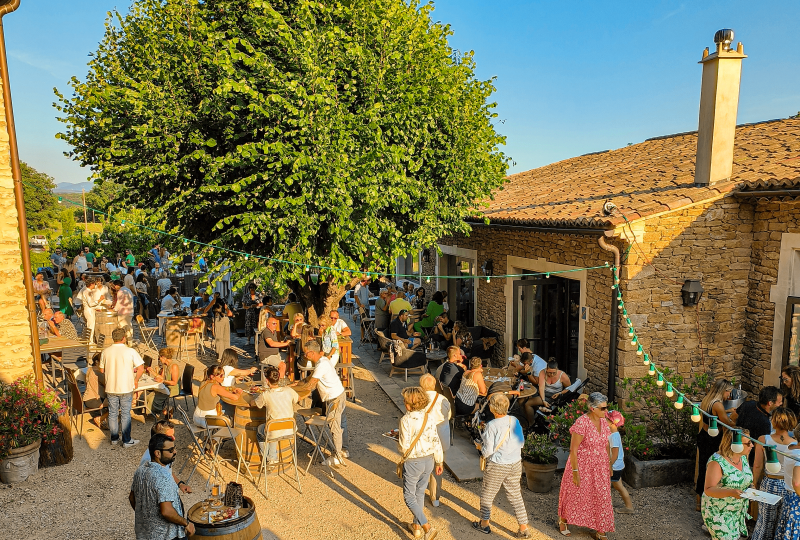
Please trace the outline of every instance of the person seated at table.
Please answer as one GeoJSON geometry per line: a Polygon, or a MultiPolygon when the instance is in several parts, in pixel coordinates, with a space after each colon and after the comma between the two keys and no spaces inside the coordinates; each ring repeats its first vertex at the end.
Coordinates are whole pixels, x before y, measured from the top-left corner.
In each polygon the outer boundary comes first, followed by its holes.
{"type": "MultiPolygon", "coordinates": [[[[175,441],[175,426],[170,420],[164,419],[155,422],[151,428],[151,438],[157,434],[163,434],[175,441]]],[[[188,484],[178,478],[172,467],[173,463],[169,463],[166,467],[169,469],[173,479],[176,484],[183,493],[192,493],[192,491],[188,484]]],[[[152,460],[148,447],[140,460],[139,466],[152,460]]]]}
{"type": "Polygon", "coordinates": [[[460,321],[455,321],[454,323],[452,335],[452,345],[459,347],[462,351],[462,355],[466,357],[467,355],[471,354],[473,342],[473,338],[466,325],[460,321]]]}
{"type": "MultiPolygon", "coordinates": [[[[545,371],[547,364],[542,358],[529,352],[524,352],[521,356],[517,370],[517,376],[521,379],[530,383],[533,387],[533,394],[520,400],[519,403],[528,421],[528,425],[532,426],[535,419],[536,410],[544,405],[544,401],[541,396],[539,389],[539,376],[545,371]]],[[[513,370],[516,366],[511,364],[513,370]]]]}
{"type": "Polygon", "coordinates": [[[374,319],[376,330],[383,331],[389,326],[389,292],[387,288],[380,289],[378,297],[375,304],[374,319]]]}
{"type": "Polygon", "coordinates": [[[222,385],[226,387],[231,387],[242,377],[253,375],[257,370],[257,368],[253,367],[246,369],[239,369],[238,367],[239,355],[234,348],[228,348],[223,351],[219,362],[223,369],[225,376],[222,385]]]}
{"type": "Polygon", "coordinates": [[[564,372],[559,370],[557,361],[555,357],[550,357],[546,368],[540,371],[538,379],[539,396],[544,396],[543,404],[545,412],[549,412],[549,408],[553,400],[559,396],[567,392],[567,389],[571,384],[569,376],[564,372]]]}
{"type": "Polygon", "coordinates": [[[44,308],[37,316],[37,321],[40,323],[46,323],[48,334],[56,337],[60,337],[61,335],[53,320],[54,316],[54,311],[49,308],[44,308]]]}
{"type": "Polygon", "coordinates": [[[389,310],[391,314],[392,318],[398,317],[400,312],[404,310],[408,312],[412,311],[412,306],[405,298],[402,292],[398,292],[397,297],[390,303],[389,310]]]}
{"type": "Polygon", "coordinates": [[[413,308],[417,310],[425,309],[425,290],[423,287],[419,287],[409,300],[413,308]]]}
{"type": "Polygon", "coordinates": [[[45,310],[50,304],[50,297],[52,294],[51,288],[48,282],[44,280],[44,274],[41,272],[37,272],[33,284],[33,288],[35,295],[35,299],[40,309],[45,310]]]}
{"type": "Polygon", "coordinates": [[[460,349],[454,346],[450,346],[447,350],[447,361],[441,367],[438,377],[442,385],[449,387],[454,396],[460,388],[462,378],[466,369],[462,362],[462,357],[460,349]]]}
{"type": "MultiPolygon", "coordinates": [[[[272,297],[266,294],[262,299],[262,306],[259,311],[256,332],[259,335],[263,330],[269,317],[278,318],[272,305],[272,297]]],[[[258,342],[257,335],[255,341],[258,342]]],[[[291,318],[288,322],[291,323],[291,318]]]]}
{"type": "Polygon", "coordinates": [[[102,273],[107,274],[111,272],[108,268],[109,261],[108,261],[107,257],[103,256],[100,261],[100,263],[98,267],[98,270],[102,273]]]}
{"type": "Polygon", "coordinates": [[[265,328],[261,333],[258,354],[261,365],[271,365],[279,370],[282,378],[285,376],[287,367],[286,362],[287,353],[285,349],[289,346],[290,341],[280,341],[278,338],[278,321],[275,317],[270,317],[265,328]]]}
{"type": "Polygon", "coordinates": [[[339,310],[332,310],[329,314],[330,319],[332,328],[336,331],[337,336],[351,336],[352,332],[346,322],[340,318],[339,310]]]}
{"type": "Polygon", "coordinates": [[[166,404],[171,396],[176,396],[180,394],[180,387],[182,370],[182,366],[173,359],[174,353],[174,349],[166,347],[159,350],[158,353],[159,357],[157,366],[151,366],[147,368],[148,374],[158,383],[162,383],[169,389],[170,393],[166,394],[156,391],[152,391],[147,394],[147,405],[154,417],[167,416],[166,404]]]}
{"type": "Polygon", "coordinates": [[[159,291],[159,299],[165,296],[173,286],[172,282],[169,277],[168,273],[166,271],[162,271],[156,283],[159,291]]]}
{"type": "Polygon", "coordinates": [[[99,409],[94,410],[89,413],[91,417],[90,421],[95,424],[98,428],[107,429],[108,407],[108,402],[106,398],[105,385],[105,374],[99,369],[101,354],[99,351],[92,356],[91,363],[87,368],[85,379],[85,389],[83,395],[84,406],[89,409],[99,409]]]}
{"type": "Polygon", "coordinates": [[[161,301],[161,311],[167,312],[172,311],[177,307],[182,307],[182,301],[181,297],[177,294],[177,290],[175,287],[171,287],[171,288],[167,290],[167,293],[161,301]]]}
{"type": "Polygon", "coordinates": [[[482,360],[480,357],[472,357],[469,364],[470,368],[463,373],[458,391],[455,395],[455,407],[457,415],[471,415],[478,407],[477,401],[479,396],[486,396],[487,392],[487,388],[483,377],[482,360]]]}
{"type": "Polygon", "coordinates": [[[449,317],[448,312],[442,312],[436,319],[436,324],[430,338],[441,345],[441,344],[452,341],[452,337],[454,322],[449,317]]]}
{"type": "Polygon", "coordinates": [[[413,332],[409,335],[406,324],[408,317],[408,310],[401,310],[398,315],[390,324],[389,331],[391,339],[402,341],[406,347],[413,350],[421,346],[422,341],[419,337],[419,332],[413,332]]]}
{"type": "Polygon", "coordinates": [[[241,388],[232,388],[229,390],[223,387],[222,382],[224,381],[225,375],[223,368],[217,364],[213,364],[206,369],[204,381],[201,384],[198,394],[197,406],[195,408],[193,416],[193,423],[199,427],[206,428],[205,416],[217,416],[217,406],[220,402],[220,398],[225,398],[231,400],[238,400],[243,391],[241,388]]]}
{"type": "MultiPolygon", "coordinates": [[[[265,370],[265,390],[256,396],[254,403],[258,408],[266,408],[266,422],[271,420],[290,419],[294,418],[295,408],[299,401],[299,396],[293,388],[286,386],[280,388],[279,383],[281,376],[279,370],[269,365],[265,370]]],[[[266,453],[268,462],[268,469],[272,468],[272,464],[278,460],[278,442],[268,442],[266,435],[266,423],[257,427],[257,436],[262,456],[266,453]]],[[[278,438],[287,435],[291,435],[292,429],[272,431],[270,434],[272,438],[278,438]]]]}
{"type": "Polygon", "coordinates": [[[303,327],[306,326],[304,317],[302,313],[296,313],[293,318],[290,330],[290,334],[291,338],[296,340],[302,338],[303,327]]]}
{"type": "Polygon", "coordinates": [[[154,267],[151,269],[150,273],[153,278],[159,278],[162,271],[161,266],[159,262],[155,262],[154,267]]]}
{"type": "Polygon", "coordinates": [[[80,341],[78,334],[71,320],[61,311],[54,312],[52,321],[57,329],[61,337],[62,337],[76,341],[80,341]]]}
{"type": "MultiPolygon", "coordinates": [[[[425,317],[421,320],[414,324],[414,330],[418,332],[423,332],[423,329],[428,329],[436,327],[438,317],[443,314],[444,310],[442,303],[441,293],[436,292],[427,306],[425,317]]],[[[421,289],[424,293],[424,289],[419,288],[418,293],[421,289]]]]}

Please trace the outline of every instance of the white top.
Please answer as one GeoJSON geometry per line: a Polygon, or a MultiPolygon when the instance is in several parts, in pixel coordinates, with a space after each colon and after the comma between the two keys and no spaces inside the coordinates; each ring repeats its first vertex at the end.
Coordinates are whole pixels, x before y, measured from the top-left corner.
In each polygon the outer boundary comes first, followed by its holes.
{"type": "Polygon", "coordinates": [[[229,387],[234,385],[235,381],[235,377],[230,374],[235,368],[232,366],[223,366],[223,370],[225,377],[222,383],[222,387],[223,386],[229,387]]]}
{"type": "Polygon", "coordinates": [[[354,290],[354,297],[358,298],[362,306],[367,307],[369,306],[369,291],[368,287],[360,285],[362,283],[358,283],[354,290]]]}
{"type": "MultiPolygon", "coordinates": [[[[788,449],[790,445],[782,444],[779,443],[773,439],[772,439],[771,435],[765,435],[765,444],[770,445],[774,445],[779,452],[783,452],[790,453],[788,449]]],[[[778,452],[777,457],[778,461],[781,467],[780,471],[774,474],[768,473],[773,476],[784,475],[784,456],[778,452]]],[[[759,444],[756,448],[756,451],[764,452],[764,450],[759,444]]],[[[764,465],[766,465],[766,456],[764,456],[764,465]]]]}
{"type": "Polygon", "coordinates": [[[792,483],[794,468],[800,465],[800,449],[787,452],[797,457],[794,460],[787,457],[783,459],[784,482],[786,490],[793,493],[795,492],[792,483]]]}
{"type": "Polygon", "coordinates": [[[615,471],[620,471],[624,469],[624,451],[621,439],[621,436],[619,432],[612,432],[609,437],[611,449],[615,448],[619,448],[619,451],[617,459],[613,464],[612,469],[615,471]]]}
{"type": "Polygon", "coordinates": [[[126,287],[121,287],[117,293],[117,300],[114,309],[119,316],[124,317],[132,317],[133,313],[133,296],[131,291],[126,287]]]}
{"type": "Polygon", "coordinates": [[[174,297],[168,295],[164,297],[161,301],[161,311],[172,311],[177,303],[174,297]]]}
{"type": "Polygon", "coordinates": [[[74,265],[76,274],[81,273],[85,273],[88,269],[88,263],[85,256],[80,256],[75,259],[74,265]]]}
{"type": "Polygon", "coordinates": [[[332,327],[336,332],[337,334],[341,334],[344,329],[348,327],[348,326],[344,320],[340,318],[336,322],[336,323],[332,325],[332,327]]]}
{"type": "MultiPolygon", "coordinates": [[[[435,399],[437,402],[429,414],[429,417],[436,425],[447,424],[451,416],[451,409],[449,401],[442,395],[435,391],[425,391],[426,395],[431,403],[435,399]]],[[[432,406],[429,403],[428,407],[432,406]]]]}
{"type": "Polygon", "coordinates": [[[547,368],[547,363],[544,359],[537,355],[533,353],[532,370],[532,374],[534,377],[538,377],[540,372],[547,368]]]}
{"type": "MultiPolygon", "coordinates": [[[[406,459],[412,459],[425,457],[433,455],[436,464],[442,464],[444,460],[444,454],[442,445],[438,434],[436,421],[432,417],[433,410],[428,416],[423,431],[418,440],[406,459]]],[[[399,429],[398,446],[401,456],[407,451],[420,429],[423,429],[422,423],[425,418],[425,413],[430,407],[430,403],[425,409],[406,413],[400,420],[399,429]]]]}
{"type": "Polygon", "coordinates": [[[123,343],[115,343],[104,350],[101,355],[100,364],[100,368],[104,370],[106,381],[105,389],[107,394],[126,394],[131,393],[135,390],[134,385],[134,370],[139,366],[145,364],[137,351],[129,347],[123,343]]]}
{"type": "Polygon", "coordinates": [[[341,381],[331,360],[324,356],[320,358],[311,376],[319,381],[317,387],[322,400],[327,402],[339,397],[345,391],[341,381]]]}
{"type": "MultiPolygon", "coordinates": [[[[287,419],[294,418],[294,406],[299,402],[299,397],[295,390],[289,387],[279,387],[277,388],[270,388],[259,394],[254,401],[255,405],[261,408],[266,408],[266,420],[287,419]]],[[[292,430],[289,429],[285,430],[279,430],[270,432],[268,438],[275,438],[287,435],[291,435],[292,430]]]]}

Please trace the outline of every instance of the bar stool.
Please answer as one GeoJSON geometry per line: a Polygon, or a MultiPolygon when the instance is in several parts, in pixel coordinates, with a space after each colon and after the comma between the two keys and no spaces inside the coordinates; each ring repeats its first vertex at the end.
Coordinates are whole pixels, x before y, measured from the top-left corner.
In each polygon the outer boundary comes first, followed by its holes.
{"type": "Polygon", "coordinates": [[[177,324],[177,332],[179,335],[178,345],[177,356],[178,361],[184,361],[182,355],[187,352],[188,345],[189,323],[188,321],[184,321],[177,324]]]}

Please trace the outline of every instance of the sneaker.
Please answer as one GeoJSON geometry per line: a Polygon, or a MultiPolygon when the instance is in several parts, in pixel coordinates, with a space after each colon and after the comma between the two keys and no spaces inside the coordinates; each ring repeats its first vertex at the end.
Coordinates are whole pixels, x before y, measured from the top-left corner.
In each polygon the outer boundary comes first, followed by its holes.
{"type": "Polygon", "coordinates": [[[472,527],[478,531],[485,534],[491,534],[491,530],[490,526],[482,527],[479,520],[474,522],[472,522],[472,527]]]}
{"type": "Polygon", "coordinates": [[[423,529],[413,523],[409,523],[408,526],[409,529],[415,538],[419,538],[422,537],[423,533],[423,529]]]}
{"type": "Polygon", "coordinates": [[[118,445],[119,441],[120,440],[111,440],[111,445],[115,445],[114,446],[118,445]]]}
{"type": "Polygon", "coordinates": [[[424,535],[424,540],[432,540],[437,536],[438,532],[432,525],[431,527],[424,535]]]}
{"type": "Polygon", "coordinates": [[[531,528],[526,528],[524,531],[522,530],[517,531],[516,536],[516,538],[532,538],[531,528]]]}
{"type": "Polygon", "coordinates": [[[350,454],[348,450],[346,449],[342,449],[340,455],[341,453],[341,456],[348,459],[350,458],[350,454]]]}
{"type": "Polygon", "coordinates": [[[432,501],[432,505],[435,507],[439,507],[440,505],[440,501],[437,499],[432,501]]]}
{"type": "Polygon", "coordinates": [[[335,457],[331,457],[326,459],[323,463],[325,465],[329,467],[337,467],[341,465],[341,461],[337,458],[335,457]]]}
{"type": "Polygon", "coordinates": [[[123,448],[129,448],[139,443],[141,441],[134,439],[130,439],[132,440],[126,443],[123,443],[123,448]]]}

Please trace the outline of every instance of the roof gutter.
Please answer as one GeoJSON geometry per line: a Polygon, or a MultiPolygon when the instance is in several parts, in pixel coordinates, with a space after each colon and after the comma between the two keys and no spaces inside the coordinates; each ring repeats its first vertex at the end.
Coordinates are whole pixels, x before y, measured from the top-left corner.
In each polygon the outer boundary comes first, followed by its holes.
{"type": "Polygon", "coordinates": [[[747,198],[768,197],[791,196],[795,197],[800,196],[800,189],[783,189],[779,190],[769,190],[747,191],[740,191],[733,194],[734,198],[747,198]]]}
{"type": "Polygon", "coordinates": [[[472,226],[479,226],[499,228],[516,229],[551,234],[583,235],[592,236],[602,236],[607,235],[607,231],[613,231],[613,228],[583,228],[575,227],[571,228],[534,226],[510,224],[487,223],[474,221],[466,221],[472,226]]]}
{"type": "Polygon", "coordinates": [[[13,111],[4,34],[3,19],[5,15],[14,11],[20,6],[20,0],[8,0],[0,6],[0,73],[9,141],[11,169],[14,187],[15,204],[18,216],[18,224],[23,271],[23,281],[25,289],[30,330],[34,372],[37,384],[41,389],[44,385],[40,351],[38,329],[35,312],[35,303],[33,291],[33,280],[27,231],[27,226],[24,202],[24,192],[21,180],[21,171],[13,111]]]}

